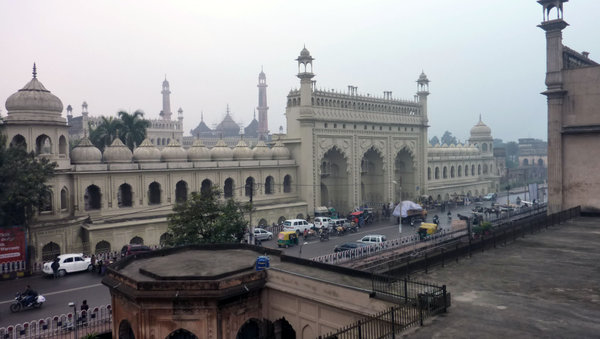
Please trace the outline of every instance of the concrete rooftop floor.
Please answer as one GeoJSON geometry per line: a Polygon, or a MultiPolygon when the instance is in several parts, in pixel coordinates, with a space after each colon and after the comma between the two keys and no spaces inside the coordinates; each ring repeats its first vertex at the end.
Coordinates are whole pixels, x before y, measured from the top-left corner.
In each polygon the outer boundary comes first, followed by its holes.
{"type": "Polygon", "coordinates": [[[436,267],[428,273],[414,274],[412,278],[446,284],[452,295],[452,306],[447,314],[432,318],[425,326],[410,330],[406,335],[413,338],[600,338],[600,218],[589,218],[581,217],[534,234],[529,234],[505,246],[476,253],[470,258],[465,258],[443,267],[436,267]]]}

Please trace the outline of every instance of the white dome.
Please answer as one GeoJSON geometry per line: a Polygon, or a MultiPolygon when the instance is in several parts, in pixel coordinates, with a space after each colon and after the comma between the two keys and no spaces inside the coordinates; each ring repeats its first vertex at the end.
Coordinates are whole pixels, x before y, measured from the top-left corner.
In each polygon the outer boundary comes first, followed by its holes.
{"type": "Polygon", "coordinates": [[[222,161],[233,160],[233,150],[227,146],[227,145],[221,138],[216,144],[210,151],[212,161],[213,160],[222,161]]]}
{"type": "Polygon", "coordinates": [[[71,159],[73,163],[77,164],[100,163],[102,158],[102,154],[100,150],[92,144],[90,140],[85,136],[71,152],[71,159]]]}
{"type": "Polygon", "coordinates": [[[161,158],[161,153],[159,149],[155,146],[147,139],[146,139],[134,150],[133,154],[134,160],[138,162],[159,162],[161,158]]]}
{"type": "Polygon", "coordinates": [[[63,105],[60,99],[45,88],[41,82],[35,77],[23,87],[17,92],[11,95],[6,101],[5,106],[8,112],[24,111],[31,112],[41,111],[54,113],[60,115],[63,109],[63,105]]]}
{"type": "Polygon", "coordinates": [[[162,149],[161,154],[161,159],[164,161],[170,162],[183,161],[187,161],[187,153],[181,146],[177,140],[172,139],[167,146],[162,149]]]}
{"type": "Polygon", "coordinates": [[[264,141],[261,140],[260,139],[254,148],[253,147],[254,159],[261,160],[271,160],[273,157],[273,153],[271,149],[266,145],[264,141]]]}
{"type": "Polygon", "coordinates": [[[103,155],[104,161],[110,163],[124,163],[131,162],[132,158],[132,153],[127,146],[123,144],[120,138],[116,138],[110,146],[105,148],[103,155]]]}
{"type": "Polygon", "coordinates": [[[209,149],[205,147],[203,143],[200,139],[196,139],[193,144],[192,147],[189,148],[187,152],[188,159],[191,161],[209,161],[211,158],[211,153],[209,149]]]}
{"type": "Polygon", "coordinates": [[[253,158],[253,153],[252,151],[243,140],[240,140],[233,151],[233,156],[234,160],[252,160],[253,158]]]}
{"type": "Polygon", "coordinates": [[[278,140],[272,149],[273,154],[273,158],[277,160],[282,160],[289,159],[290,155],[290,153],[287,147],[285,147],[283,143],[279,140],[278,140]]]}

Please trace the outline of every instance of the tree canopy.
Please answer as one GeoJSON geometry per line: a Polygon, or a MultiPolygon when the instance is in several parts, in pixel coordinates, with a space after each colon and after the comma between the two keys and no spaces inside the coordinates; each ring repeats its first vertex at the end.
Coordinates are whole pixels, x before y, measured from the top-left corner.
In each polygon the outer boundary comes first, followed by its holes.
{"type": "Polygon", "coordinates": [[[450,145],[453,144],[457,144],[457,140],[456,137],[453,136],[451,132],[447,131],[446,130],[441,138],[441,143],[444,144],[450,145]]]}
{"type": "Polygon", "coordinates": [[[36,208],[45,203],[51,192],[49,186],[46,184],[49,178],[53,176],[56,163],[50,163],[48,159],[44,158],[36,158],[33,152],[28,153],[24,147],[20,146],[13,146],[6,148],[6,137],[0,134],[0,225],[4,226],[23,225],[27,225],[31,219],[36,208]]]}
{"type": "Polygon", "coordinates": [[[101,117],[101,121],[95,128],[89,125],[90,135],[89,137],[91,142],[102,151],[113,142],[117,136],[132,150],[142,142],[146,136],[147,128],[151,125],[148,120],[143,119],[144,114],[141,110],[137,110],[132,114],[122,111],[118,111],[119,118],[107,117],[101,117]]]}
{"type": "Polygon", "coordinates": [[[244,219],[244,213],[249,212],[251,208],[250,204],[238,206],[232,198],[225,201],[220,200],[221,192],[219,188],[213,187],[205,192],[192,192],[189,200],[176,204],[172,214],[168,217],[170,238],[167,240],[167,244],[173,246],[208,243],[228,243],[241,241],[249,223],[244,219]]]}
{"type": "Polygon", "coordinates": [[[429,143],[433,146],[438,145],[436,144],[440,144],[440,142],[437,136],[434,136],[431,138],[429,143]]]}

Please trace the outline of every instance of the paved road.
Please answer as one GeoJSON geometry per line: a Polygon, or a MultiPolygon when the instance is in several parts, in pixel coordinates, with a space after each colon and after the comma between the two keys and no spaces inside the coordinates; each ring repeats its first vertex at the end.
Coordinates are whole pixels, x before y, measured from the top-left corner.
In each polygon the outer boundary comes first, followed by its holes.
{"type": "Polygon", "coordinates": [[[59,279],[49,279],[39,275],[20,279],[0,282],[0,327],[37,320],[48,317],[72,312],[72,308],[67,307],[69,302],[75,302],[79,305],[86,298],[91,309],[97,306],[110,304],[110,294],[107,287],[100,283],[101,277],[96,274],[88,272],[82,272],[68,275],[59,279]],[[40,309],[33,309],[24,311],[17,313],[10,313],[9,306],[13,300],[16,293],[24,290],[27,284],[39,293],[45,296],[47,301],[40,309]]]}

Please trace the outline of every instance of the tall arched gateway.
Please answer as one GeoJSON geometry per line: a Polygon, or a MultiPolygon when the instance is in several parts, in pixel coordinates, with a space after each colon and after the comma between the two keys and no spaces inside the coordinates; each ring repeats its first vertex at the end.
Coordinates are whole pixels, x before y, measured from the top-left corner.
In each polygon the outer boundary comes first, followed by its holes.
{"type": "Polygon", "coordinates": [[[415,198],[417,194],[417,185],[415,177],[415,169],[412,155],[405,149],[403,149],[396,154],[394,165],[394,200],[410,200],[415,198]]]}
{"type": "Polygon", "coordinates": [[[325,153],[321,162],[321,172],[320,199],[321,205],[334,206],[339,209],[348,210],[352,207],[350,205],[349,188],[350,180],[348,174],[348,167],[346,159],[342,153],[335,146],[325,153]]]}
{"type": "Polygon", "coordinates": [[[360,173],[361,177],[361,197],[360,202],[362,205],[366,204],[369,206],[380,206],[385,201],[384,196],[385,189],[383,159],[382,155],[374,148],[370,148],[364,155],[361,161],[360,173]]]}

